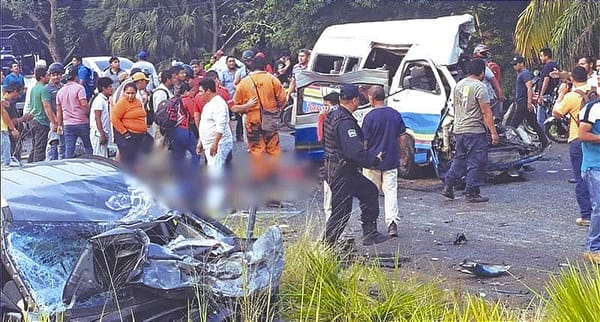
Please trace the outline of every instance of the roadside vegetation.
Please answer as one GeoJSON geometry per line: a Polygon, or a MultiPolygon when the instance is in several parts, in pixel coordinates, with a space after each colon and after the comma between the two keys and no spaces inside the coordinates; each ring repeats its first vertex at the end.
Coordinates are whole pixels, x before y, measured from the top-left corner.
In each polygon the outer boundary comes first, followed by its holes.
{"type": "Polygon", "coordinates": [[[510,307],[501,302],[490,302],[468,293],[445,289],[441,286],[443,281],[438,279],[423,280],[401,277],[401,268],[389,269],[381,268],[377,262],[348,262],[346,257],[320,243],[315,243],[305,237],[286,248],[286,265],[280,287],[280,300],[279,307],[281,318],[287,321],[600,321],[600,268],[596,266],[585,266],[573,265],[550,277],[546,290],[548,294],[537,294],[536,299],[526,308],[510,307]]]}
{"type": "MultiPolygon", "coordinates": [[[[284,272],[279,287],[279,302],[275,304],[271,302],[258,304],[246,301],[246,307],[241,314],[241,321],[264,321],[256,318],[257,307],[268,308],[269,321],[431,321],[457,322],[478,321],[529,321],[533,322],[552,321],[600,321],[600,266],[572,264],[558,273],[550,275],[544,294],[529,289],[536,296],[527,307],[516,307],[512,304],[484,299],[463,289],[448,288],[442,279],[434,277],[407,277],[401,266],[402,258],[396,258],[384,268],[377,260],[365,260],[352,255],[349,251],[334,249],[316,241],[311,233],[319,228],[307,228],[304,234],[286,243],[284,272]]],[[[239,228],[234,229],[240,236],[244,236],[245,220],[239,217],[239,221],[228,223],[239,228]]],[[[256,235],[260,235],[265,226],[277,224],[274,219],[257,226],[256,235]]]]}

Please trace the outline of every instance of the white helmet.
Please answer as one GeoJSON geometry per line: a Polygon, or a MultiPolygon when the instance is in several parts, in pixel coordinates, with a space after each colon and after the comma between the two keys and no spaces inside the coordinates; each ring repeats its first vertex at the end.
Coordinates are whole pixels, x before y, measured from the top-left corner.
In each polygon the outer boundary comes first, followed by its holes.
{"type": "Polygon", "coordinates": [[[483,44],[479,44],[474,48],[473,55],[475,57],[487,57],[489,53],[490,50],[489,47],[483,44]]]}

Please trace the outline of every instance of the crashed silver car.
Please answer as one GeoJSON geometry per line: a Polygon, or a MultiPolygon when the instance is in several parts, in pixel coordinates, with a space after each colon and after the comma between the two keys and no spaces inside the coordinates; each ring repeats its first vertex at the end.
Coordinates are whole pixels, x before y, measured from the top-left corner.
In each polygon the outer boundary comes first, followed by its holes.
{"type": "Polygon", "coordinates": [[[235,318],[241,301],[263,297],[275,299],[284,263],[282,237],[278,227],[271,227],[257,239],[242,239],[222,225],[193,212],[182,212],[168,208],[152,197],[152,193],[136,179],[125,174],[109,160],[73,159],[35,164],[1,171],[2,197],[0,253],[2,261],[1,288],[3,319],[21,319],[26,315],[28,320],[57,316],[63,321],[152,321],[197,320],[220,321],[235,318]]]}

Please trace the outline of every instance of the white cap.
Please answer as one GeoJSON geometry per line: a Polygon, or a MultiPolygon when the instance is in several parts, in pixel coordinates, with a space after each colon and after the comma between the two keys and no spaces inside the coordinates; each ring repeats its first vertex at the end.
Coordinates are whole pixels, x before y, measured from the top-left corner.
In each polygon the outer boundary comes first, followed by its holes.
{"type": "Polygon", "coordinates": [[[47,67],[47,62],[43,59],[38,60],[35,64],[35,67],[45,67],[43,68],[47,67]]]}

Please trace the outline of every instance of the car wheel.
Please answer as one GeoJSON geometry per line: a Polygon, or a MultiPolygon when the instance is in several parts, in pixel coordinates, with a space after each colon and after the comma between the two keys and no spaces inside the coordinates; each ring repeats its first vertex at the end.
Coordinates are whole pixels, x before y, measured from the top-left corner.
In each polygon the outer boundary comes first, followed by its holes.
{"type": "Polygon", "coordinates": [[[398,176],[402,178],[409,179],[414,179],[417,175],[418,166],[415,162],[415,145],[414,140],[411,135],[406,134],[399,137],[400,164],[398,168],[398,176]]]}

